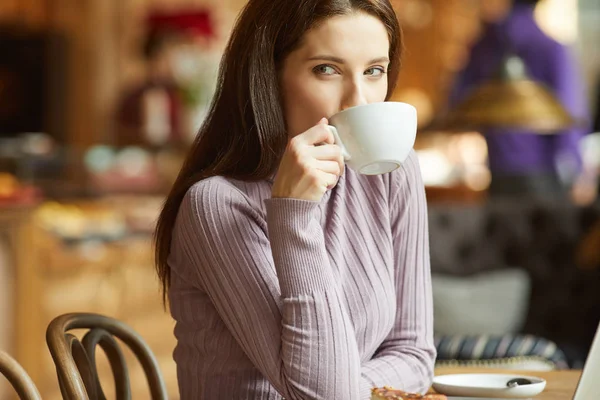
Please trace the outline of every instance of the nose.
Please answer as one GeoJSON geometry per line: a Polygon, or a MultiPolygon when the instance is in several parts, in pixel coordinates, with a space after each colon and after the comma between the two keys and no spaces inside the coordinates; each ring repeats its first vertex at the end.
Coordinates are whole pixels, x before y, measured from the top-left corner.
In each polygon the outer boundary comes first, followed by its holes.
{"type": "Polygon", "coordinates": [[[360,81],[353,80],[353,81],[347,83],[344,93],[341,106],[341,110],[361,105],[367,104],[367,102],[364,91],[365,91],[360,81]]]}

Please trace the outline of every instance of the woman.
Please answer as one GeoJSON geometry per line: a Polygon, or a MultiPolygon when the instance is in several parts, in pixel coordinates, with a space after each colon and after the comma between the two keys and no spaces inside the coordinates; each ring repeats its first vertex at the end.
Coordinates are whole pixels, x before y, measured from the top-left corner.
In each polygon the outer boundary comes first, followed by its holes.
{"type": "Polygon", "coordinates": [[[243,11],[234,30],[222,62],[218,90],[209,115],[166,202],[157,227],[157,268],[176,323],[177,346],[174,352],[181,396],[185,399],[369,399],[371,387],[389,385],[410,391],[425,391],[431,383],[434,355],[426,202],[417,160],[413,152],[399,170],[380,176],[364,176],[344,167],[340,149],[326,128],[326,118],[347,107],[389,99],[398,75],[401,41],[397,19],[388,0],[251,0],[243,11]]]}

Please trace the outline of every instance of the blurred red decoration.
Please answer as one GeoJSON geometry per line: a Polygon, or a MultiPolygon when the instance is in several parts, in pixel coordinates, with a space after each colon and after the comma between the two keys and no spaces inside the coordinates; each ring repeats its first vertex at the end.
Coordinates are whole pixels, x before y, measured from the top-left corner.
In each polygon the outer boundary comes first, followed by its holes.
{"type": "Polygon", "coordinates": [[[149,14],[146,22],[148,27],[151,32],[169,31],[178,31],[197,36],[208,38],[212,38],[215,34],[214,24],[209,11],[205,10],[178,10],[176,11],[154,11],[149,14]]]}

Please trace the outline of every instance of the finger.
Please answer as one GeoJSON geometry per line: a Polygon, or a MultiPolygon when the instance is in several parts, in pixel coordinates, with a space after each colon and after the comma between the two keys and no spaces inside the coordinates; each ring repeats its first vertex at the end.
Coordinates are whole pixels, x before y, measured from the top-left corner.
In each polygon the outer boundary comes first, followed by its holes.
{"type": "Polygon", "coordinates": [[[334,161],[328,161],[316,160],[314,164],[314,167],[319,170],[326,173],[336,175],[336,177],[340,175],[342,171],[338,162],[334,161]]]}
{"type": "Polygon", "coordinates": [[[323,160],[337,160],[342,156],[342,152],[340,147],[336,145],[330,144],[324,144],[326,145],[316,146],[309,150],[308,154],[309,154],[316,159],[323,160]]]}
{"type": "Polygon", "coordinates": [[[336,145],[324,145],[322,146],[315,147],[310,151],[310,155],[317,160],[330,161],[335,161],[339,166],[340,175],[345,167],[345,161],[340,147],[336,145]]]}
{"type": "Polygon", "coordinates": [[[295,139],[303,144],[308,145],[315,145],[323,143],[333,144],[335,140],[332,133],[328,127],[326,119],[323,119],[316,125],[299,135],[294,138],[295,139]]]}
{"type": "Polygon", "coordinates": [[[317,173],[319,178],[320,185],[326,190],[336,184],[338,180],[338,176],[336,174],[328,173],[317,169],[317,173]]]}

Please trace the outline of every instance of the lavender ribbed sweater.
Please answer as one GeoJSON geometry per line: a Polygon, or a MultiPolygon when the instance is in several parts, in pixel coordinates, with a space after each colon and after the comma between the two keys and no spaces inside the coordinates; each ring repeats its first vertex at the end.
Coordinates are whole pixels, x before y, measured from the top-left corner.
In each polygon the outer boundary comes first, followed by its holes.
{"type": "Polygon", "coordinates": [[[217,177],[204,180],[191,187],[182,204],[173,234],[173,244],[169,260],[172,276],[169,296],[178,344],[175,353],[181,399],[369,399],[371,387],[387,385],[411,391],[425,391],[431,383],[435,353],[433,330],[426,199],[416,156],[413,151],[401,169],[381,176],[361,176],[347,167],[335,189],[327,192],[321,202],[270,198],[272,182],[243,182],[217,177]]]}

